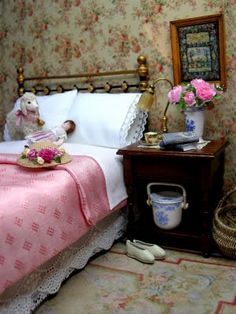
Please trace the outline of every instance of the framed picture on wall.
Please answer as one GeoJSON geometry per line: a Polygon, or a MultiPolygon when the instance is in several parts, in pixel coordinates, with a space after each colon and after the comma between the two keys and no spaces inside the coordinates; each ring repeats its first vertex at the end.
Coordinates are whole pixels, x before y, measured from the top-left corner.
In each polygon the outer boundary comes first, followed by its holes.
{"type": "Polygon", "coordinates": [[[210,83],[213,83],[221,86],[226,90],[226,77],[225,54],[224,29],[224,22],[222,13],[214,15],[178,20],[170,22],[170,28],[173,68],[174,84],[177,85],[183,82],[188,82],[195,78],[201,78],[210,83]]]}

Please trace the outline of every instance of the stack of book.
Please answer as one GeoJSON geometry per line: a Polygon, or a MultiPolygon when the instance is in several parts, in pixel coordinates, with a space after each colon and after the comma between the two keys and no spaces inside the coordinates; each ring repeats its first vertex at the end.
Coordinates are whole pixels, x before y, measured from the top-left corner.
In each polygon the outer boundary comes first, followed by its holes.
{"type": "Polygon", "coordinates": [[[193,132],[176,132],[174,133],[166,133],[162,135],[162,140],[159,145],[161,149],[170,150],[174,150],[185,151],[194,149],[198,149],[199,137],[193,132]]]}

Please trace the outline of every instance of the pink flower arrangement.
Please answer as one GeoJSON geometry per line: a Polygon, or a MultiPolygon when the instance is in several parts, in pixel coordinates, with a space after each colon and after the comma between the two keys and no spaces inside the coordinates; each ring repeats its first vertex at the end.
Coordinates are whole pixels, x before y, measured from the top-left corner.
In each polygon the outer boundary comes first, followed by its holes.
{"type": "Polygon", "coordinates": [[[27,158],[34,163],[39,165],[43,165],[45,163],[49,163],[53,162],[53,161],[57,163],[61,163],[61,158],[65,152],[64,149],[65,148],[43,148],[39,150],[37,150],[34,148],[30,149],[29,147],[26,147],[21,155],[21,158],[27,158]]]}
{"type": "Polygon", "coordinates": [[[212,102],[212,101],[220,99],[223,93],[223,89],[219,86],[215,86],[207,82],[202,79],[195,79],[190,82],[184,85],[180,85],[174,86],[172,90],[168,94],[168,99],[169,103],[176,105],[179,109],[184,110],[188,108],[203,108],[209,106],[212,102]]]}

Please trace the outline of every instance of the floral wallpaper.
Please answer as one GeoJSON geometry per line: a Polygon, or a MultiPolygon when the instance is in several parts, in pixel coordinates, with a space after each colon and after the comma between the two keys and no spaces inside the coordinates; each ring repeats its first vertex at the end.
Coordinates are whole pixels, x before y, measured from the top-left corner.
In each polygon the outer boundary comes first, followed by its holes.
{"type": "MultiPolygon", "coordinates": [[[[205,128],[205,136],[214,139],[225,137],[229,142],[226,152],[225,174],[224,187],[228,189],[235,184],[236,170],[236,140],[235,136],[236,132],[236,71],[236,0],[81,0],[0,0],[0,38],[1,42],[0,77],[0,119],[1,133],[6,113],[11,110],[16,96],[16,67],[22,65],[29,75],[56,74],[71,74],[77,72],[132,68],[136,66],[137,57],[142,54],[147,57],[150,68],[150,77],[164,77],[173,80],[169,22],[173,20],[223,13],[225,21],[227,76],[228,88],[222,99],[213,110],[207,112],[205,128]]],[[[166,101],[166,94],[169,87],[164,84],[160,88],[155,107],[152,111],[150,117],[150,129],[160,130],[160,118],[163,112],[166,101]]],[[[173,132],[183,130],[183,116],[174,107],[170,107],[168,112],[169,130],[173,132]]]]}

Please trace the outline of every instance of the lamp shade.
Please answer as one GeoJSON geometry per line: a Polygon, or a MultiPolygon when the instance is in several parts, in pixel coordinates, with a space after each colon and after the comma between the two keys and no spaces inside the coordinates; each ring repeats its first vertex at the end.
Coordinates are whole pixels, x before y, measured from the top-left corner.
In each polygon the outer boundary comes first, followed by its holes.
{"type": "Polygon", "coordinates": [[[148,112],[151,108],[153,104],[154,100],[154,86],[152,85],[150,85],[147,89],[141,96],[137,105],[137,108],[140,110],[148,112]]]}
{"type": "MultiPolygon", "coordinates": [[[[150,84],[140,98],[138,103],[137,104],[137,108],[144,111],[149,112],[154,102],[154,96],[156,85],[158,82],[162,81],[166,81],[171,87],[172,90],[173,86],[173,85],[171,81],[165,78],[158,78],[152,83],[154,84],[150,84]]],[[[167,102],[162,119],[162,132],[164,132],[164,133],[168,131],[167,126],[167,118],[166,114],[169,106],[169,102],[167,102]]]]}

